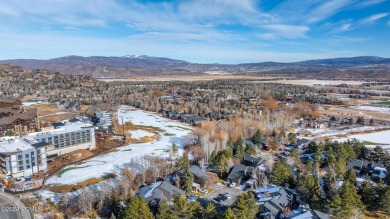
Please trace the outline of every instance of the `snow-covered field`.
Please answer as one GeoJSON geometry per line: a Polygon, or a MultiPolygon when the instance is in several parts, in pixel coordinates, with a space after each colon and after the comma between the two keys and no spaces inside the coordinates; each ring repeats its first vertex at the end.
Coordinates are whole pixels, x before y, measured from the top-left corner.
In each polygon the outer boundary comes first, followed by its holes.
{"type": "Polygon", "coordinates": [[[386,130],[388,131],[381,131],[372,133],[362,134],[351,135],[346,138],[336,139],[339,141],[344,141],[348,139],[354,139],[354,138],[361,141],[366,141],[381,144],[390,145],[390,130],[386,130]]]}
{"type": "Polygon", "coordinates": [[[356,106],[358,107],[353,107],[356,109],[369,111],[382,112],[390,112],[390,107],[381,107],[377,106],[379,107],[371,106],[356,106]]]}
{"type": "MultiPolygon", "coordinates": [[[[165,157],[169,156],[169,150],[174,142],[179,148],[179,153],[182,153],[184,144],[193,140],[191,136],[191,128],[181,123],[163,118],[156,114],[124,106],[121,106],[118,110],[118,120],[121,124],[123,119],[123,123],[130,122],[135,125],[152,126],[160,129],[161,132],[169,133],[169,135],[160,134],[156,141],[138,144],[131,144],[117,149],[117,151],[95,157],[86,161],[81,164],[70,166],[66,168],[77,168],[75,169],[71,169],[63,173],[61,177],[53,176],[46,181],[46,185],[55,184],[73,184],[93,178],[97,178],[113,172],[118,173],[123,165],[130,162],[131,158],[138,158],[147,155],[151,155],[165,157]]],[[[141,132],[140,131],[135,134],[143,135],[145,131],[141,132]]]]}
{"type": "Polygon", "coordinates": [[[349,133],[353,133],[369,131],[374,131],[378,129],[382,129],[384,127],[380,126],[376,127],[368,126],[361,126],[363,127],[358,127],[342,130],[331,129],[325,128],[321,129],[303,128],[305,129],[300,128],[295,130],[295,132],[298,132],[302,130],[310,132],[313,137],[329,137],[339,135],[348,135],[349,133]]]}
{"type": "Polygon", "coordinates": [[[130,131],[131,137],[132,138],[136,139],[140,139],[144,137],[149,137],[154,136],[154,134],[143,130],[137,130],[135,131],[130,131]]]}
{"type": "Polygon", "coordinates": [[[27,107],[33,105],[41,104],[46,103],[48,102],[36,101],[31,101],[29,102],[22,102],[22,106],[27,107]]]}
{"type": "Polygon", "coordinates": [[[280,83],[284,84],[303,85],[311,86],[316,85],[334,85],[343,84],[356,85],[360,85],[364,83],[364,81],[354,81],[336,80],[314,80],[310,79],[306,80],[307,79],[303,80],[282,80],[264,81],[260,81],[260,83],[280,83]]]}

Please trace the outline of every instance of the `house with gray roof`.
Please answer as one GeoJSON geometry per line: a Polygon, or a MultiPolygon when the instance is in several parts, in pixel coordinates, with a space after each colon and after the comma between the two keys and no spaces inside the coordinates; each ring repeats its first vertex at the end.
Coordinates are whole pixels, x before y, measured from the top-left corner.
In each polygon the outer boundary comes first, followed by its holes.
{"type": "Polygon", "coordinates": [[[248,180],[252,175],[255,170],[255,167],[249,166],[247,166],[243,164],[236,164],[230,172],[227,178],[227,181],[232,182],[236,182],[238,185],[241,182],[248,180]]]}
{"type": "Polygon", "coordinates": [[[179,195],[184,195],[185,193],[184,191],[168,182],[169,181],[159,181],[141,189],[140,194],[145,198],[146,202],[150,202],[154,200],[163,200],[169,202],[173,201],[174,198],[179,195]]]}

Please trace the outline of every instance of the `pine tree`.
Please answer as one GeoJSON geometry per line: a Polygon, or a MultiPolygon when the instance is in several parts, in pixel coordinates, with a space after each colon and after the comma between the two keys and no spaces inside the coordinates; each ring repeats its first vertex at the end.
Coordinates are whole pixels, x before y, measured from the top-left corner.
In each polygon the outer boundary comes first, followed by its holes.
{"type": "Polygon", "coordinates": [[[185,190],[187,194],[188,193],[192,191],[193,175],[191,171],[190,170],[189,166],[186,166],[184,170],[183,177],[183,186],[182,186],[184,190],[185,190]]]}
{"type": "Polygon", "coordinates": [[[189,211],[190,218],[195,219],[203,218],[204,212],[203,212],[204,210],[198,201],[194,201],[196,202],[191,202],[190,205],[190,213],[189,211]]]}
{"type": "Polygon", "coordinates": [[[190,162],[188,157],[188,153],[184,153],[182,157],[180,157],[176,164],[176,170],[179,170],[185,167],[189,167],[190,166],[190,162]]]}
{"type": "Polygon", "coordinates": [[[356,185],[356,175],[355,171],[351,168],[352,169],[349,169],[346,173],[344,178],[345,180],[350,182],[352,186],[353,185],[356,185]]]}
{"type": "Polygon", "coordinates": [[[233,211],[232,212],[231,208],[227,208],[227,209],[222,216],[222,218],[220,219],[236,219],[236,218],[233,211]]]}
{"type": "Polygon", "coordinates": [[[113,192],[110,197],[108,203],[108,208],[111,213],[117,218],[121,215],[120,200],[117,191],[113,191],[113,192]]]}
{"type": "Polygon", "coordinates": [[[203,218],[206,219],[214,219],[216,218],[218,214],[216,210],[215,205],[210,202],[203,211],[203,218]]]}
{"type": "Polygon", "coordinates": [[[251,139],[253,143],[258,144],[260,144],[262,142],[263,138],[263,136],[260,130],[258,129],[254,135],[253,135],[251,139]]]}
{"type": "Polygon", "coordinates": [[[346,214],[344,209],[343,208],[342,200],[338,194],[336,194],[329,200],[330,214],[332,219],[342,219],[346,218],[346,214]]]}
{"type": "Polygon", "coordinates": [[[375,209],[376,205],[376,200],[375,195],[376,197],[376,191],[373,189],[368,176],[366,176],[366,180],[361,184],[361,187],[359,191],[359,194],[364,205],[367,206],[368,209],[371,210],[375,209]]]}
{"type": "Polygon", "coordinates": [[[244,219],[251,219],[255,218],[255,217],[258,212],[258,208],[256,205],[256,200],[253,194],[246,192],[248,193],[243,193],[237,200],[234,204],[234,211],[236,212],[237,216],[237,218],[244,219]]]}
{"type": "Polygon", "coordinates": [[[294,163],[295,166],[299,166],[301,163],[300,157],[296,148],[293,148],[291,152],[290,157],[293,159],[294,163]]]}
{"type": "Polygon", "coordinates": [[[341,201],[341,205],[342,207],[336,211],[335,215],[340,218],[348,218],[352,216],[354,211],[357,209],[361,210],[364,209],[364,206],[362,202],[361,203],[361,198],[357,193],[355,186],[350,183],[349,181],[344,181],[343,185],[341,189],[340,197],[341,201]]]}
{"type": "Polygon", "coordinates": [[[250,144],[246,145],[245,152],[251,154],[251,155],[255,155],[256,153],[255,149],[250,145],[248,145],[250,144]]]}
{"type": "Polygon", "coordinates": [[[173,215],[173,213],[169,207],[166,203],[165,201],[160,201],[156,216],[159,219],[171,219],[173,215]]]}
{"type": "Polygon", "coordinates": [[[192,215],[191,207],[189,203],[183,196],[179,195],[180,196],[176,196],[173,202],[173,211],[176,217],[177,216],[179,218],[190,218],[192,215]]]}
{"type": "Polygon", "coordinates": [[[289,166],[286,161],[282,160],[278,160],[274,165],[272,172],[272,182],[278,185],[282,185],[283,186],[290,181],[292,177],[292,173],[289,166]]]}
{"type": "Polygon", "coordinates": [[[242,219],[246,219],[246,217],[248,213],[248,206],[246,204],[246,199],[245,201],[246,196],[245,193],[241,195],[234,204],[234,206],[233,208],[236,213],[238,218],[242,219]]]}
{"type": "Polygon", "coordinates": [[[386,218],[390,213],[390,187],[386,187],[380,197],[379,203],[380,209],[386,214],[386,218]]]}
{"type": "Polygon", "coordinates": [[[172,145],[172,151],[175,155],[178,151],[178,148],[176,144],[174,142],[172,145]]]}
{"type": "Polygon", "coordinates": [[[294,133],[290,133],[289,132],[288,137],[290,143],[294,143],[296,140],[296,134],[294,133]]]}
{"type": "Polygon", "coordinates": [[[227,144],[229,152],[232,154],[233,154],[234,150],[234,142],[230,136],[229,138],[227,144]]]}
{"type": "Polygon", "coordinates": [[[233,152],[234,156],[235,156],[239,159],[241,159],[244,155],[244,150],[245,150],[244,146],[244,142],[241,136],[240,135],[234,144],[234,154],[233,152]]]}
{"type": "Polygon", "coordinates": [[[138,218],[141,219],[152,219],[154,218],[152,214],[143,197],[141,196],[135,198],[131,196],[130,195],[126,202],[127,204],[127,206],[124,211],[122,219],[127,219],[138,218]]]}

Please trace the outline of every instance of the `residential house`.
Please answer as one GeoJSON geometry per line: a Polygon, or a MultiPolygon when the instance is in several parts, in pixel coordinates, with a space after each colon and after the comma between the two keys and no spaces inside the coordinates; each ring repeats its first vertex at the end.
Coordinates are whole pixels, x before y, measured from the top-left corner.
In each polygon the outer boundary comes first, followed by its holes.
{"type": "Polygon", "coordinates": [[[8,107],[12,107],[19,106],[21,105],[21,101],[18,99],[11,97],[0,97],[0,106],[1,108],[8,107]]]}
{"type": "MultiPolygon", "coordinates": [[[[191,165],[189,168],[194,177],[194,181],[193,182],[200,185],[204,187],[205,181],[207,181],[209,177],[206,173],[197,166],[195,165],[191,165]]],[[[184,169],[181,170],[177,172],[178,177],[182,178],[183,177],[184,169]]]]}
{"type": "Polygon", "coordinates": [[[294,216],[298,216],[292,210],[299,208],[300,202],[298,194],[293,190],[281,187],[270,185],[266,187],[261,187],[254,191],[258,198],[257,204],[259,207],[259,214],[256,218],[267,219],[290,218],[294,216]]]}
{"type": "Polygon", "coordinates": [[[354,170],[357,176],[366,175],[366,174],[370,176],[372,180],[376,180],[383,179],[388,175],[387,171],[383,164],[356,159],[350,159],[347,164],[346,170],[352,169],[354,170]]]}
{"type": "Polygon", "coordinates": [[[229,174],[227,178],[227,181],[230,182],[234,182],[238,184],[251,178],[252,175],[256,168],[251,166],[247,166],[243,164],[236,164],[232,169],[229,174]]]}
{"type": "Polygon", "coordinates": [[[184,195],[186,191],[184,191],[168,182],[169,181],[161,181],[154,183],[141,189],[140,194],[145,198],[146,202],[150,202],[156,200],[163,200],[168,202],[172,202],[175,197],[179,195],[184,195]]]}
{"type": "Polygon", "coordinates": [[[81,105],[82,104],[78,101],[72,101],[68,103],[65,108],[71,110],[79,110],[81,105]]]}
{"type": "Polygon", "coordinates": [[[248,153],[245,153],[243,159],[242,164],[246,165],[247,166],[256,167],[260,165],[262,161],[262,158],[260,157],[254,156],[248,153]]]}
{"type": "Polygon", "coordinates": [[[33,132],[40,129],[40,123],[39,116],[38,112],[36,108],[26,110],[25,108],[20,109],[12,108],[0,108],[0,136],[4,136],[9,133],[13,135],[19,135],[33,132]]]}

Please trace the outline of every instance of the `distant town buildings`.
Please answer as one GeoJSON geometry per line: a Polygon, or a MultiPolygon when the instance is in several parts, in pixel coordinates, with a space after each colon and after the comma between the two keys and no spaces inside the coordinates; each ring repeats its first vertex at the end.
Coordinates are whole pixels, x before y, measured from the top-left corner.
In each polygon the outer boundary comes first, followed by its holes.
{"type": "Polygon", "coordinates": [[[37,109],[33,108],[31,109],[27,109],[20,106],[20,101],[18,100],[0,98],[0,137],[8,135],[8,136],[25,134],[33,132],[40,130],[39,115],[37,109]]]}

